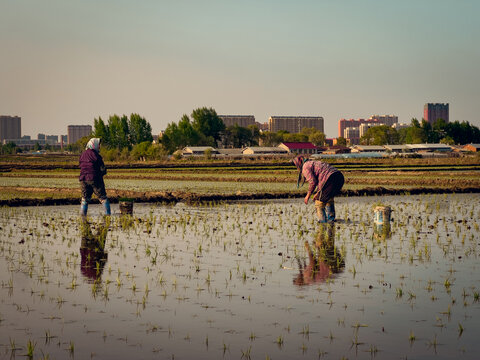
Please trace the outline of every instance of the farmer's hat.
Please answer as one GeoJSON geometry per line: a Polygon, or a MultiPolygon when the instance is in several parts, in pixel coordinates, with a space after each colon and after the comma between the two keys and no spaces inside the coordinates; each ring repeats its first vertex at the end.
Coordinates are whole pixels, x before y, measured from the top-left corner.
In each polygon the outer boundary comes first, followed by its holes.
{"type": "Polygon", "coordinates": [[[299,155],[292,160],[292,161],[295,165],[296,166],[298,171],[297,188],[298,188],[304,184],[305,180],[305,178],[302,173],[303,164],[307,161],[302,155],[299,155]],[[300,182],[302,181],[302,183],[300,186],[300,182]]]}
{"type": "Polygon", "coordinates": [[[99,138],[91,138],[88,142],[86,146],[86,149],[90,149],[94,150],[98,152],[99,150],[101,139],[99,138]]]}

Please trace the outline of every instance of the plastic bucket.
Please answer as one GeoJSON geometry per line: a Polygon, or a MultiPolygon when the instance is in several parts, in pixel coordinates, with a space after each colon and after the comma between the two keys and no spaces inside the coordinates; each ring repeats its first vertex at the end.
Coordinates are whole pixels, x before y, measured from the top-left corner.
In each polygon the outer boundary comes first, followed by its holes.
{"type": "Polygon", "coordinates": [[[387,224],[390,222],[391,218],[391,207],[387,206],[377,206],[374,210],[374,222],[377,224],[387,224]]]}
{"type": "Polygon", "coordinates": [[[123,215],[132,215],[133,213],[133,202],[131,201],[120,201],[119,204],[120,209],[120,213],[123,215]]]}

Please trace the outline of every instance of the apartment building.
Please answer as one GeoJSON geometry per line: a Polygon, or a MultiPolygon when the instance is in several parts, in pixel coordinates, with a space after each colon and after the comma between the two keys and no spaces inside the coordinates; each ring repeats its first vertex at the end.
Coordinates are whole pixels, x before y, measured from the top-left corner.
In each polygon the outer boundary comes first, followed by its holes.
{"type": "Polygon", "coordinates": [[[435,123],[438,119],[443,119],[444,121],[448,123],[449,121],[449,105],[448,103],[442,104],[444,103],[428,103],[424,105],[424,114],[423,118],[428,122],[431,124],[435,123]]]}
{"type": "Polygon", "coordinates": [[[282,131],[280,130],[286,131],[290,133],[299,133],[304,128],[314,128],[324,133],[324,121],[323,117],[317,116],[272,116],[269,119],[268,130],[272,132],[282,131]]]}
{"type": "Polygon", "coordinates": [[[21,139],[21,117],[16,116],[0,115],[0,142],[6,139],[21,139]]]}
{"type": "Polygon", "coordinates": [[[69,125],[67,129],[67,134],[68,144],[73,144],[77,142],[80,139],[85,136],[90,136],[92,133],[92,126],[90,125],[69,125]]]}
{"type": "Polygon", "coordinates": [[[224,122],[225,126],[228,127],[237,125],[241,127],[247,127],[250,125],[255,125],[255,116],[253,115],[219,115],[220,119],[224,122]]]}

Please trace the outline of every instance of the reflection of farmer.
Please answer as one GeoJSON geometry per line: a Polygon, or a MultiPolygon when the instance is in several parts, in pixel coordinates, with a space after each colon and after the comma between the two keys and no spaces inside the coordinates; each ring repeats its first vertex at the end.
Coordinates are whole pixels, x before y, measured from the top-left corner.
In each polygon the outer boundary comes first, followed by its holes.
{"type": "Polygon", "coordinates": [[[81,154],[79,162],[80,166],[80,175],[79,179],[81,183],[82,196],[81,205],[81,214],[85,216],[87,215],[88,207],[88,203],[90,202],[92,194],[95,193],[104,207],[106,215],[110,215],[110,204],[106,194],[103,177],[106,173],[106,169],[102,158],[99,152],[101,138],[91,138],[87,144],[85,151],[81,154]]]}
{"type": "Polygon", "coordinates": [[[96,230],[96,234],[93,234],[90,224],[85,220],[83,220],[81,226],[82,238],[80,250],[81,258],[81,273],[89,280],[93,282],[99,280],[103,271],[108,255],[105,251],[105,243],[107,232],[108,232],[109,222],[103,224],[99,224],[96,230]]]}
{"type": "Polygon", "coordinates": [[[307,266],[304,261],[303,266],[298,258],[299,266],[299,274],[294,278],[293,283],[300,286],[312,284],[326,281],[329,278],[334,274],[342,272],[345,266],[345,262],[343,257],[334,245],[335,231],[334,225],[330,224],[325,227],[322,226],[317,233],[314,244],[314,250],[306,240],[305,247],[308,253],[309,261],[307,266]]]}
{"type": "Polygon", "coordinates": [[[316,190],[314,197],[316,210],[319,222],[335,221],[335,214],[334,197],[339,194],[344,183],[344,177],[341,172],[329,164],[319,161],[306,160],[303,156],[299,155],[293,161],[299,172],[299,176],[297,184],[298,187],[302,178],[306,179],[309,183],[309,188],[304,200],[305,204],[308,204],[308,201],[313,192],[316,190]]]}

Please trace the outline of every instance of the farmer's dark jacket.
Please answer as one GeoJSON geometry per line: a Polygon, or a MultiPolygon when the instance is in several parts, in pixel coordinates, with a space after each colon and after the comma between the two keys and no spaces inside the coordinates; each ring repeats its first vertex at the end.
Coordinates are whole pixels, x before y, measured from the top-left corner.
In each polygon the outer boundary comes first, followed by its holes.
{"type": "Polygon", "coordinates": [[[106,174],[106,169],[102,158],[99,153],[92,149],[86,149],[81,155],[79,161],[80,168],[80,172],[79,181],[95,181],[102,180],[104,175],[106,174]]]}

